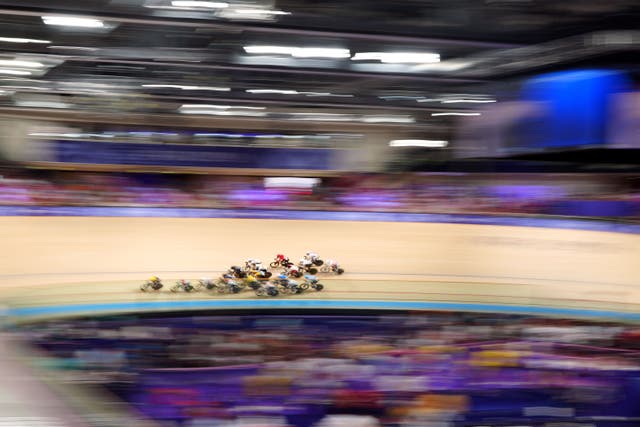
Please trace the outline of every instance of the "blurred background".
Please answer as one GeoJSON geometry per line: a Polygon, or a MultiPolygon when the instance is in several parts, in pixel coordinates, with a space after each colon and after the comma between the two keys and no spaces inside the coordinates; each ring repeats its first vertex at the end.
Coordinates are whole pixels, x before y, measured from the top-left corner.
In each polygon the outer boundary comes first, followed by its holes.
{"type": "MultiPolygon", "coordinates": [[[[40,260],[59,252],[99,254],[91,247],[59,247],[38,252],[18,266],[8,254],[27,253],[40,228],[6,218],[79,217],[262,218],[402,222],[466,223],[566,228],[638,234],[640,215],[640,72],[638,66],[640,5],[637,1],[541,0],[213,0],[0,0],[0,197],[1,237],[26,247],[4,244],[0,272],[4,287],[38,276],[40,260]]],[[[471,313],[456,309],[436,312],[271,311],[185,312],[123,314],[25,319],[12,312],[16,294],[0,292],[4,304],[0,373],[9,375],[0,390],[0,426],[291,426],[465,426],[632,427],[640,424],[640,370],[635,311],[627,307],[623,320],[609,312],[569,313],[471,313]]],[[[639,258],[624,265],[597,265],[601,274],[617,271],[631,290],[640,257],[636,243],[616,254],[639,258]]],[[[557,264],[584,273],[594,266],[568,257],[557,264]]],[[[399,275],[411,273],[382,259],[377,270],[399,275]]],[[[73,231],[91,237],[95,226],[81,225],[73,231]]],[[[367,287],[349,279],[348,265],[345,285],[351,290],[367,287]]],[[[540,281],[553,267],[538,265],[540,281]]],[[[42,274],[52,290],[63,286],[42,274]]],[[[631,304],[639,302],[623,293],[617,296],[631,304]]],[[[141,281],[155,272],[140,268],[141,281]]],[[[212,272],[225,268],[212,258],[212,272]]],[[[614,295],[603,283],[599,295],[614,295]]],[[[92,266],[92,272],[119,273],[92,266]]],[[[454,271],[458,260],[446,260],[454,271]]],[[[72,231],[55,225],[62,235],[72,231]]],[[[481,252],[466,254],[484,260],[481,252]]]]}

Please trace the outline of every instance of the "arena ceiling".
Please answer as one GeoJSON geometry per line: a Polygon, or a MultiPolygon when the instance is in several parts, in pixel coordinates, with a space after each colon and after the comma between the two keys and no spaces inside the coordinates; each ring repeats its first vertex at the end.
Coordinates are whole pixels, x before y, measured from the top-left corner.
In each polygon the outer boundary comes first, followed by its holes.
{"type": "Polygon", "coordinates": [[[213,124],[232,120],[277,123],[282,129],[310,122],[347,127],[391,126],[417,130],[428,128],[437,133],[445,133],[459,114],[471,113],[482,104],[513,98],[521,77],[586,61],[629,65],[629,57],[640,47],[640,32],[634,31],[640,12],[640,3],[630,0],[591,1],[501,0],[225,0],[199,1],[177,0],[17,0],[0,2],[0,112],[41,117],[102,114],[100,120],[107,121],[123,113],[143,115],[161,114],[166,125],[186,115],[205,116],[213,124]]]}

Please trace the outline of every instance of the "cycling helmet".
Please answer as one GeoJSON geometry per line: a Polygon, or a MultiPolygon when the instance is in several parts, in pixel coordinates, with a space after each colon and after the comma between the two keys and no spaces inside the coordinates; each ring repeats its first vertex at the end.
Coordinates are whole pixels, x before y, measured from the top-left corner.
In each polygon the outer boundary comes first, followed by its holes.
{"type": "Polygon", "coordinates": [[[278,279],[285,280],[287,279],[287,276],[284,274],[280,274],[278,277],[280,278],[278,279]]]}
{"type": "Polygon", "coordinates": [[[227,279],[231,279],[233,277],[229,274],[225,274],[224,273],[223,278],[227,279]]]}

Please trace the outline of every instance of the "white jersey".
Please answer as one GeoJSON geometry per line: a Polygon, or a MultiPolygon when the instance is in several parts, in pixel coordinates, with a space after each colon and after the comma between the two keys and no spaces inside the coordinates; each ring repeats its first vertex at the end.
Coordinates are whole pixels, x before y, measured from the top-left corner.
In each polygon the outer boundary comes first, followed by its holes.
{"type": "Polygon", "coordinates": [[[319,258],[318,253],[308,252],[305,256],[304,258],[308,260],[313,261],[319,258]]]}
{"type": "Polygon", "coordinates": [[[306,258],[300,259],[299,266],[303,267],[308,266],[312,264],[312,261],[306,258]]]}

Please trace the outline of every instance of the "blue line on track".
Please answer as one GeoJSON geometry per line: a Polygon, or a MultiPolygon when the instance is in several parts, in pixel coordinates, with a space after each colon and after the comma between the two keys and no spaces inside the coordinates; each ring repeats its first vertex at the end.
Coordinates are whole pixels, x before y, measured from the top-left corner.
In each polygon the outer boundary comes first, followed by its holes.
{"type": "Polygon", "coordinates": [[[100,314],[119,312],[158,310],[246,309],[257,308],[280,309],[370,309],[393,310],[435,310],[458,311],[473,311],[518,314],[525,314],[578,317],[610,318],[629,321],[640,321],[640,313],[630,313],[601,310],[566,308],[488,304],[434,302],[337,300],[286,300],[270,299],[268,300],[201,300],[179,301],[153,301],[86,304],[54,306],[22,307],[8,309],[7,315],[17,317],[22,317],[56,315],[76,315],[89,313],[100,314]]]}

